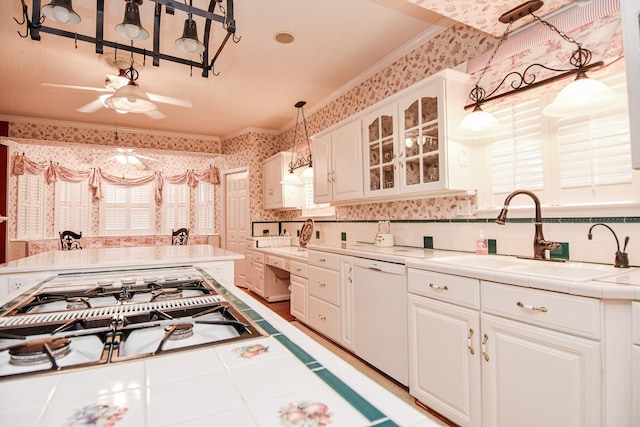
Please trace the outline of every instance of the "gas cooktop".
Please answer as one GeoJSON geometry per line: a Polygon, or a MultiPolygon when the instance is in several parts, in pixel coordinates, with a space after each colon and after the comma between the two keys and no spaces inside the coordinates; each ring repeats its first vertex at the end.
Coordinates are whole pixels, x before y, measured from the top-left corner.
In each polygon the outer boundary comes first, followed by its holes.
{"type": "Polygon", "coordinates": [[[233,341],[256,338],[266,334],[218,291],[221,287],[214,279],[195,267],[177,267],[171,268],[68,274],[59,275],[14,298],[0,308],[0,381],[18,375],[45,374],[136,359],[233,341]]]}

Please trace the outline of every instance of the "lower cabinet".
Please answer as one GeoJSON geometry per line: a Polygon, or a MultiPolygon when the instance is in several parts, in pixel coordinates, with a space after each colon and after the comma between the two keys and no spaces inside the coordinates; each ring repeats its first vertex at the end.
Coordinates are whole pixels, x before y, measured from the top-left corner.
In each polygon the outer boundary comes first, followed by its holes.
{"type": "Polygon", "coordinates": [[[462,426],[598,426],[603,424],[603,381],[601,331],[601,305],[598,299],[575,296],[419,270],[409,268],[408,272],[409,306],[410,393],[427,406],[462,426]],[[482,299],[470,298],[479,288],[482,299]]]}
{"type": "Polygon", "coordinates": [[[290,314],[294,316],[299,321],[303,323],[308,323],[308,294],[307,290],[308,286],[308,268],[306,263],[295,261],[290,261],[290,289],[291,293],[290,298],[290,314]]]}

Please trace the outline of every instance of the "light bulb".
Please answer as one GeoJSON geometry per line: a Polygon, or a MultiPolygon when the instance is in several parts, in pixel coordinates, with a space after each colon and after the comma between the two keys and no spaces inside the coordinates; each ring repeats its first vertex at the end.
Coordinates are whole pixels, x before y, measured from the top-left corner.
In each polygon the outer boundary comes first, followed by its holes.
{"type": "Polygon", "coordinates": [[[140,35],[140,29],[137,25],[131,24],[125,24],[124,26],[124,30],[127,36],[131,39],[137,39],[140,35]]]}
{"type": "Polygon", "coordinates": [[[66,23],[69,21],[70,17],[69,11],[64,7],[60,6],[55,6],[53,9],[53,15],[56,21],[60,23],[66,23]]]}
{"type": "Polygon", "coordinates": [[[122,154],[118,154],[117,156],[116,154],[116,159],[120,164],[124,164],[123,165],[127,163],[127,158],[126,156],[122,154]]]}

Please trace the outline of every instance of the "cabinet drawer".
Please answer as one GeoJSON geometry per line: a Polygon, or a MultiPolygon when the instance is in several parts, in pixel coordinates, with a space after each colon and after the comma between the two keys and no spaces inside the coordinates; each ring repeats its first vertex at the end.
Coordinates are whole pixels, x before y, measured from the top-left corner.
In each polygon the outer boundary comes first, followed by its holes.
{"type": "Polygon", "coordinates": [[[592,339],[599,339],[601,335],[600,319],[601,315],[600,303],[598,299],[514,286],[482,281],[481,285],[482,289],[483,311],[506,317],[592,339]]]}
{"type": "Polygon", "coordinates": [[[338,271],[330,270],[310,265],[308,268],[309,275],[308,292],[309,294],[335,305],[339,306],[339,275],[338,271]]]}
{"type": "Polygon", "coordinates": [[[470,278],[427,271],[410,268],[408,270],[408,291],[412,293],[477,309],[480,309],[480,287],[479,280],[470,278]]]}
{"type": "Polygon", "coordinates": [[[280,257],[269,254],[265,256],[265,264],[273,266],[281,269],[286,270],[285,261],[285,259],[280,257]]]}
{"type": "Polygon", "coordinates": [[[290,266],[289,270],[291,274],[297,276],[307,278],[308,276],[308,264],[303,262],[291,260],[289,262],[290,266]]]}
{"type": "Polygon", "coordinates": [[[263,264],[265,258],[264,253],[257,251],[252,251],[252,253],[253,259],[252,257],[253,262],[259,263],[263,264]]]}
{"type": "Polygon", "coordinates": [[[333,305],[309,295],[308,300],[308,314],[307,318],[309,326],[310,326],[319,332],[336,341],[339,341],[340,333],[340,315],[339,308],[333,305]]]}
{"type": "Polygon", "coordinates": [[[308,264],[331,269],[339,270],[339,255],[337,254],[327,252],[309,251],[308,254],[308,264]]]}
{"type": "Polygon", "coordinates": [[[634,301],[632,304],[632,340],[634,344],[640,344],[640,302],[634,301]]]}

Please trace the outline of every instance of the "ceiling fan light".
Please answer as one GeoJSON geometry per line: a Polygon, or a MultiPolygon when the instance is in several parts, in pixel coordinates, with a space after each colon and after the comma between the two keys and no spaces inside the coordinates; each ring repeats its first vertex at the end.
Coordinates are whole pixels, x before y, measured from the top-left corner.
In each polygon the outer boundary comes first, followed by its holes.
{"type": "Polygon", "coordinates": [[[480,139],[494,137],[506,133],[507,128],[502,124],[491,114],[482,110],[480,106],[476,106],[473,112],[464,117],[457,129],[455,131],[453,137],[459,139],[480,139]]]}
{"type": "Polygon", "coordinates": [[[77,25],[81,20],[80,16],[72,9],[72,0],[54,0],[50,3],[42,7],[42,12],[45,16],[47,18],[60,23],[70,25],[77,25]]]}
{"type": "Polygon", "coordinates": [[[201,54],[204,52],[205,48],[204,44],[200,42],[198,38],[196,22],[190,18],[185,20],[183,33],[182,37],[175,41],[176,46],[182,51],[189,54],[201,54]]]}
{"type": "Polygon", "coordinates": [[[614,92],[608,87],[600,81],[589,78],[583,73],[561,90],[553,101],[543,109],[543,114],[550,117],[567,117],[580,116],[599,113],[621,105],[625,100],[623,96],[614,92]]]}
{"type": "Polygon", "coordinates": [[[149,36],[149,32],[142,27],[140,19],[139,6],[134,0],[131,0],[127,2],[125,10],[124,18],[122,23],[116,25],[115,29],[118,34],[123,37],[130,40],[146,40],[149,36]]]}
{"type": "Polygon", "coordinates": [[[113,109],[132,113],[143,113],[153,111],[157,109],[157,107],[142,90],[133,84],[129,84],[116,90],[114,94],[107,98],[104,102],[106,106],[113,109]]]}
{"type": "Polygon", "coordinates": [[[123,154],[119,154],[115,156],[116,160],[121,164],[123,164],[123,165],[127,163],[127,156],[126,156],[123,154]]]}

